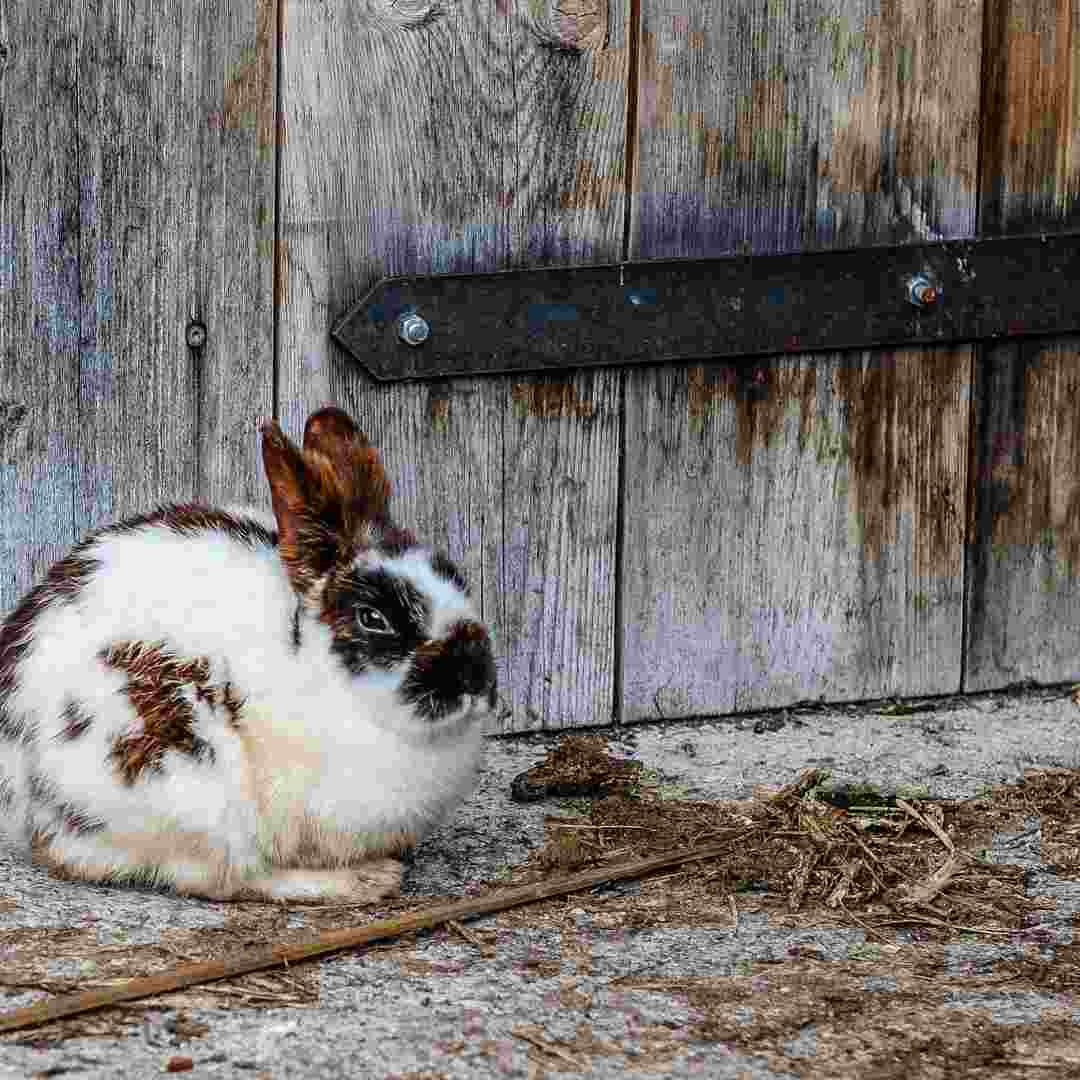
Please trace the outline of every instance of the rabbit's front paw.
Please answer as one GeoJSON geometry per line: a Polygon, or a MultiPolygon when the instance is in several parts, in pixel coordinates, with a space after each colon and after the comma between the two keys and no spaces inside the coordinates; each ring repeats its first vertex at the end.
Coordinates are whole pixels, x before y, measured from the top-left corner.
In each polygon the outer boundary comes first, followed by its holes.
{"type": "Polygon", "coordinates": [[[335,870],[279,870],[271,876],[249,883],[248,892],[260,899],[293,903],[368,903],[400,894],[404,867],[398,859],[380,858],[349,869],[335,870]]]}

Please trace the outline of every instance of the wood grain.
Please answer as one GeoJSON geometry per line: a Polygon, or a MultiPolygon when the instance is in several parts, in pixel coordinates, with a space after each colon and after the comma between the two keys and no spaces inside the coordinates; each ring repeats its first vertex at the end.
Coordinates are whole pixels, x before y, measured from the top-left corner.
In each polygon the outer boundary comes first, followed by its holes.
{"type": "Polygon", "coordinates": [[[912,351],[783,358],[750,366],[724,363],[654,370],[628,405],[625,581],[629,584],[623,649],[625,718],[634,721],[771,707],[808,699],[858,699],[902,692],[955,690],[959,668],[969,351],[960,347],[928,358],[912,351]]]}
{"type": "Polygon", "coordinates": [[[87,528],[168,498],[261,498],[254,420],[272,409],[272,261],[274,174],[273,136],[275,9],[273,0],[241,7],[158,0],[129,10],[110,5],[37,5],[6,3],[3,113],[4,305],[0,398],[5,402],[4,466],[15,474],[0,496],[4,527],[2,600],[9,603],[50,560],[87,528]],[[193,319],[207,327],[205,346],[189,349],[185,330],[193,319]]]}
{"type": "Polygon", "coordinates": [[[1075,0],[985,0],[985,56],[982,92],[979,231],[991,234],[1035,232],[1044,227],[1059,231],[1080,224],[1080,4],[1075,0]]]}
{"type": "Polygon", "coordinates": [[[0,5],[0,493],[0,610],[6,610],[38,575],[75,540],[74,500],[78,451],[80,334],[79,251],[75,226],[79,220],[80,192],[78,176],[67,168],[77,129],[77,112],[72,103],[71,81],[74,59],[69,43],[78,29],[78,16],[72,12],[44,16],[37,6],[1,0],[0,5]]]}
{"type": "MultiPolygon", "coordinates": [[[[1022,681],[1055,682],[1080,678],[1080,363],[1080,339],[1074,337],[982,348],[979,352],[970,503],[965,690],[988,689],[1022,681]]],[[[1080,4],[1073,0],[988,0],[986,21],[988,48],[984,89],[981,228],[993,234],[1062,230],[1080,223],[1080,4]]]]}
{"type": "Polygon", "coordinates": [[[553,22],[555,5],[512,5],[500,0],[442,7],[334,0],[324,4],[286,3],[282,58],[284,125],[280,266],[280,413],[295,433],[312,407],[334,401],[357,415],[384,452],[395,489],[396,515],[466,565],[501,651],[502,730],[566,726],[610,720],[613,694],[615,494],[617,487],[618,372],[566,379],[456,379],[434,385],[374,385],[328,338],[329,327],[380,275],[406,272],[469,271],[618,259],[623,219],[623,161],[627,51],[622,17],[613,6],[600,33],[602,5],[579,6],[573,24],[553,22]]]}
{"type": "Polygon", "coordinates": [[[979,359],[969,538],[967,642],[964,689],[983,690],[1029,680],[1046,683],[1080,679],[1080,390],[1080,340],[1071,339],[989,348],[979,359]]]}
{"type": "Polygon", "coordinates": [[[632,250],[642,256],[711,255],[735,251],[758,252],[924,240],[974,233],[981,21],[981,0],[933,0],[920,4],[880,3],[875,0],[781,0],[701,5],[688,0],[641,0],[641,58],[632,250]]]}
{"type": "MultiPolygon", "coordinates": [[[[971,352],[963,348],[786,358],[769,364],[725,364],[627,373],[621,712],[627,720],[716,713],[799,701],[954,691],[959,688],[963,597],[962,536],[971,352]]],[[[642,0],[640,93],[630,256],[712,255],[921,240],[974,232],[980,24],[978,4],[939,0],[919,6],[798,0],[761,4],[696,5],[680,0],[642,0]]]]}

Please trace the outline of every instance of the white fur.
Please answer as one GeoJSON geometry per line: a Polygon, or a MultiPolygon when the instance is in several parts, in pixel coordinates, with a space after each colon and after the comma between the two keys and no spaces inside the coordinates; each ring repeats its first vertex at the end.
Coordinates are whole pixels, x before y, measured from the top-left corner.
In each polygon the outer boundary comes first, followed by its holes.
{"type": "MultiPolygon", "coordinates": [[[[106,830],[84,835],[59,834],[45,859],[68,873],[86,878],[143,878],[201,895],[311,898],[342,894],[342,880],[328,871],[394,852],[430,831],[462,799],[474,782],[482,747],[480,722],[487,704],[478,700],[439,722],[423,721],[394,695],[404,672],[350,674],[332,653],[330,629],[311,618],[303,619],[301,648],[296,652],[290,631],[297,600],[274,548],[249,546],[218,531],[183,537],[160,523],[130,532],[104,533],[85,554],[101,564],[73,603],[53,602],[30,627],[33,644],[19,665],[8,712],[36,722],[38,735],[29,748],[0,740],[0,774],[14,782],[17,800],[13,820],[30,830],[25,789],[30,768],[54,782],[62,798],[106,821],[106,830]],[[112,738],[122,732],[139,731],[139,718],[123,690],[126,676],[99,661],[99,650],[127,640],[158,644],[180,659],[207,657],[211,664],[210,683],[229,684],[244,702],[239,733],[203,702],[192,699],[196,732],[215,749],[213,764],[169,751],[162,772],[125,787],[107,761],[112,738]],[[63,708],[72,699],[93,718],[90,728],[74,741],[61,739],[63,708]]],[[[410,579],[431,605],[431,637],[459,619],[477,617],[465,594],[433,572],[425,553],[413,552],[380,561],[387,571],[410,579]]]]}

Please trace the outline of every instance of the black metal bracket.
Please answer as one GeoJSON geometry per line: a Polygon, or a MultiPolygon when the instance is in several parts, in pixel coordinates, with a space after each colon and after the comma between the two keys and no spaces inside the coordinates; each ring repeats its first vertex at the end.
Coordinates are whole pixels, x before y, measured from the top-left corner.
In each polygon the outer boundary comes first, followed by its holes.
{"type": "Polygon", "coordinates": [[[333,337],[377,379],[393,380],[496,373],[540,372],[606,365],[654,363],[924,344],[943,344],[1080,331],[1080,234],[959,240],[927,244],[776,255],[634,262],[603,266],[384,278],[333,327],[333,337]]]}

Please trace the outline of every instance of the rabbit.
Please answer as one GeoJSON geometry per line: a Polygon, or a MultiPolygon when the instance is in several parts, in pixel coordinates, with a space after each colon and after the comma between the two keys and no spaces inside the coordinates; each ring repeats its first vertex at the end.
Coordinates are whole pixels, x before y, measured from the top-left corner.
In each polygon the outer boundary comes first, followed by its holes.
{"type": "Polygon", "coordinates": [[[25,842],[33,859],[63,878],[154,887],[215,900],[368,903],[400,891],[403,856],[465,799],[479,776],[485,719],[497,704],[492,640],[457,568],[388,518],[389,485],[379,455],[345,412],[329,406],[309,416],[299,450],[272,420],[259,424],[273,514],[174,503],[91,533],[32,588],[0,627],[0,826],[25,842]]]}

